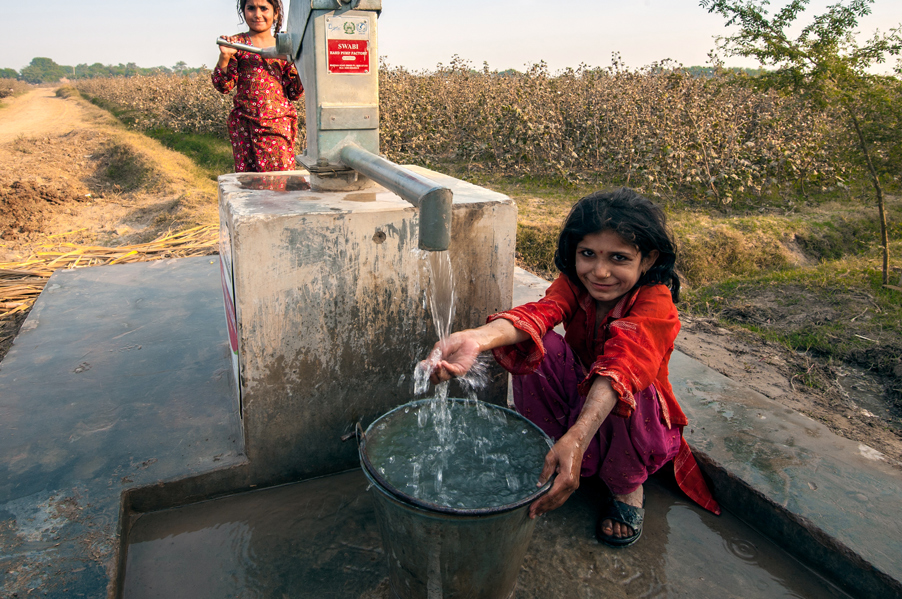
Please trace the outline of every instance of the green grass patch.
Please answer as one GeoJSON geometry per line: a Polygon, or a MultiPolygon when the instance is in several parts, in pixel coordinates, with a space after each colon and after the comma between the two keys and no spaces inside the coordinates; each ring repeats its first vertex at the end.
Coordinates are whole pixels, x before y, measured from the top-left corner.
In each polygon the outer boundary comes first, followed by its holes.
{"type": "MultiPolygon", "coordinates": [[[[219,175],[234,172],[234,161],[230,142],[218,135],[207,133],[201,133],[179,132],[164,128],[157,129],[146,129],[141,132],[158,141],[163,145],[188,157],[212,180],[216,180],[219,175]]],[[[86,96],[91,103],[111,113],[125,125],[134,126],[140,113],[134,110],[124,109],[120,106],[94,96],[86,96]]]]}
{"type": "Polygon", "coordinates": [[[616,189],[618,186],[584,178],[573,180],[554,174],[543,176],[526,174],[517,176],[500,174],[481,170],[469,170],[465,164],[451,163],[443,163],[439,165],[430,165],[429,168],[493,190],[507,195],[516,201],[518,206],[518,221],[524,222],[549,224],[559,228],[573,204],[582,197],[599,190],[616,189]]]}
{"type": "Polygon", "coordinates": [[[889,377],[894,376],[902,360],[902,293],[883,286],[879,260],[866,257],[850,257],[806,267],[801,267],[757,275],[735,276],[719,282],[686,290],[680,309],[687,313],[718,318],[722,325],[739,327],[797,351],[804,352],[832,361],[851,363],[889,377]]]}
{"type": "Polygon", "coordinates": [[[104,166],[103,171],[104,178],[110,183],[122,191],[133,191],[154,184],[153,168],[144,157],[127,144],[113,143],[104,149],[101,161],[104,166]]]}
{"type": "Polygon", "coordinates": [[[553,279],[556,275],[557,271],[554,264],[554,258],[560,227],[544,225],[533,225],[518,223],[516,244],[518,261],[520,266],[549,280],[553,279]]]}
{"type": "Polygon", "coordinates": [[[96,106],[110,113],[125,125],[133,126],[140,115],[140,112],[133,110],[125,109],[113,103],[98,97],[83,94],[83,97],[96,106]]]}
{"type": "Polygon", "coordinates": [[[60,86],[55,92],[55,96],[61,98],[69,98],[76,97],[80,96],[80,92],[75,88],[71,86],[60,86]]]}
{"type": "Polygon", "coordinates": [[[212,134],[205,134],[178,132],[165,129],[145,130],[145,134],[171,149],[181,153],[192,159],[195,164],[202,169],[207,176],[214,180],[220,175],[234,171],[234,161],[230,142],[212,134]]]}

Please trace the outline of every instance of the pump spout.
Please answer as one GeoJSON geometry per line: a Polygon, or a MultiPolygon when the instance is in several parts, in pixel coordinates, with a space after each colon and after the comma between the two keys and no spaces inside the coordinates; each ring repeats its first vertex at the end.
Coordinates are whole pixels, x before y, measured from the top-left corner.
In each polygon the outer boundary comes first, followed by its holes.
{"type": "Polygon", "coordinates": [[[453,193],[449,188],[443,187],[431,180],[393,163],[353,144],[348,144],[341,149],[340,156],[344,164],[369,178],[398,195],[418,208],[419,212],[419,248],[428,251],[443,251],[449,249],[453,193]]]}

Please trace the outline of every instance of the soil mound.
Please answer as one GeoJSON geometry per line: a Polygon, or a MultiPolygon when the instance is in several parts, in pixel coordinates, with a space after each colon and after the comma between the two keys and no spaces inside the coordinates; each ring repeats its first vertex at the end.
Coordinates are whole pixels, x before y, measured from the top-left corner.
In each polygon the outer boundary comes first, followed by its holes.
{"type": "Polygon", "coordinates": [[[0,183],[0,239],[9,240],[18,240],[22,238],[22,234],[31,233],[41,234],[45,231],[51,215],[72,204],[79,204],[90,200],[91,194],[84,185],[76,185],[68,181],[59,181],[49,182],[17,179],[8,184],[0,183]]]}

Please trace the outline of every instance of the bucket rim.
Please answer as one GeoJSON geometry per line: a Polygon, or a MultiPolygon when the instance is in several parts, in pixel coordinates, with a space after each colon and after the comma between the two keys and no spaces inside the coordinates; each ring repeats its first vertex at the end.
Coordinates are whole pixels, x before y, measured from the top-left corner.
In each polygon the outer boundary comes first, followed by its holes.
{"type": "MultiPolygon", "coordinates": [[[[380,491],[406,504],[411,505],[430,511],[459,516],[473,516],[497,514],[515,510],[531,503],[549,491],[553,483],[555,476],[550,477],[548,481],[529,495],[513,503],[479,508],[456,508],[423,500],[403,492],[390,483],[380,474],[369,458],[366,451],[366,440],[373,427],[396,412],[405,408],[417,407],[436,400],[432,398],[426,398],[405,403],[394,408],[373,421],[358,437],[358,449],[363,470],[380,491]]],[[[484,401],[459,398],[446,398],[446,401],[470,405],[479,402],[490,408],[500,410],[519,419],[539,433],[551,449],[554,441],[540,428],[528,419],[514,410],[484,401]]]]}

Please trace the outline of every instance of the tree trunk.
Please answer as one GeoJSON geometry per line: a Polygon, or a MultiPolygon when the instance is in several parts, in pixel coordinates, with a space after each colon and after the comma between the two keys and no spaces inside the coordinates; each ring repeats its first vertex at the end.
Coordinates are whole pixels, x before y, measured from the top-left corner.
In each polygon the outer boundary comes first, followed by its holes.
{"type": "Polygon", "coordinates": [[[864,155],[866,162],[877,197],[879,213],[881,244],[883,249],[882,280],[884,286],[889,284],[889,262],[888,237],[884,197],[877,173],[871,159],[868,147],[858,120],[852,108],[847,106],[846,109],[853,124],[857,134],[860,147],[864,155]]]}

